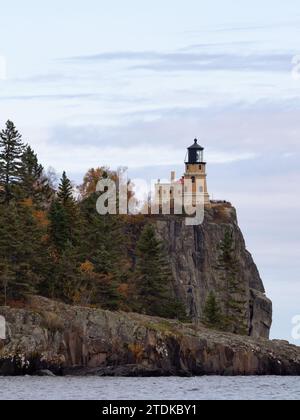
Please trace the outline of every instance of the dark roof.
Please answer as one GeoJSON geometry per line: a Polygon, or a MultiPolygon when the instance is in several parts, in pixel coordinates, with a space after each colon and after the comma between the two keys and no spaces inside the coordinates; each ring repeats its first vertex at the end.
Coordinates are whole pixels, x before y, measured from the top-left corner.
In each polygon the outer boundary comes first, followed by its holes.
{"type": "Polygon", "coordinates": [[[204,148],[200,145],[198,144],[198,140],[196,139],[194,140],[194,144],[187,149],[195,149],[202,150],[203,152],[204,148]]]}

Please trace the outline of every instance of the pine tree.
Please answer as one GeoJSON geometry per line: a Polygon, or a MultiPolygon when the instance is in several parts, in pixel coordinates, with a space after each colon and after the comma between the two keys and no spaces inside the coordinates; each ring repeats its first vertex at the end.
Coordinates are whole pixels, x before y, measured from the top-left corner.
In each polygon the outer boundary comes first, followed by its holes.
{"type": "Polygon", "coordinates": [[[67,246],[71,246],[75,241],[77,222],[77,210],[75,205],[75,201],[73,197],[73,187],[65,172],[63,172],[56,199],[52,202],[49,213],[49,218],[50,222],[49,229],[50,239],[59,252],[66,249],[67,246]]]}
{"type": "Polygon", "coordinates": [[[45,175],[43,166],[39,164],[37,156],[29,145],[28,147],[27,145],[21,159],[20,178],[20,185],[22,196],[26,199],[31,198],[35,204],[38,204],[39,206],[43,206],[47,204],[53,192],[45,175]]]}
{"type": "Polygon", "coordinates": [[[103,309],[107,309],[114,310],[118,309],[120,301],[120,296],[117,290],[118,286],[118,273],[115,261],[113,255],[106,248],[102,244],[91,259],[94,267],[95,273],[93,280],[95,292],[93,296],[92,303],[99,303],[103,309]]]}
{"type": "Polygon", "coordinates": [[[22,136],[17,130],[13,122],[7,121],[5,129],[0,132],[0,180],[1,194],[5,203],[9,203],[16,194],[16,186],[20,181],[21,159],[24,147],[22,141],[22,136]]]}
{"type": "Polygon", "coordinates": [[[82,219],[81,224],[82,238],[81,245],[81,249],[85,257],[89,259],[99,257],[99,252],[100,250],[103,256],[105,252],[107,257],[102,259],[106,265],[110,265],[110,270],[118,272],[121,267],[122,260],[126,252],[124,229],[124,225],[122,219],[116,215],[112,215],[100,216],[96,210],[96,203],[98,196],[97,194],[93,194],[80,203],[80,211],[82,219]]]}
{"type": "Polygon", "coordinates": [[[148,315],[170,318],[175,318],[184,312],[178,308],[182,308],[181,304],[176,299],[171,296],[171,282],[172,276],[169,265],[164,254],[161,242],[156,237],[155,230],[151,224],[147,224],[144,229],[138,242],[137,250],[136,285],[136,289],[138,301],[138,309],[148,315]]]}
{"type": "Polygon", "coordinates": [[[50,222],[49,227],[49,234],[51,242],[58,251],[64,251],[68,245],[71,244],[71,236],[70,221],[66,210],[62,204],[56,200],[54,200],[51,205],[49,212],[49,218],[50,222]]]}
{"type": "Polygon", "coordinates": [[[221,310],[217,301],[215,294],[211,291],[208,296],[204,309],[203,314],[203,320],[205,324],[211,328],[221,328],[222,324],[222,315],[221,310]]]}
{"type": "Polygon", "coordinates": [[[245,307],[246,301],[246,290],[241,280],[239,263],[235,255],[234,239],[232,231],[228,228],[225,232],[224,238],[219,245],[219,252],[217,269],[219,270],[223,281],[223,291],[225,294],[225,320],[224,318],[225,328],[232,332],[240,334],[247,334],[246,317],[246,311],[245,307]]]}
{"type": "Polygon", "coordinates": [[[59,186],[58,195],[57,193],[58,200],[65,208],[68,207],[72,207],[75,205],[75,201],[73,195],[73,188],[72,184],[70,180],[67,176],[65,171],[64,170],[59,186]]]}
{"type": "Polygon", "coordinates": [[[16,205],[13,201],[8,204],[10,205],[0,206],[0,262],[2,269],[2,281],[6,282],[6,295],[8,299],[23,299],[27,295],[37,290],[40,279],[40,272],[43,265],[43,242],[42,244],[43,231],[38,225],[34,217],[30,208],[20,204],[16,205]]]}

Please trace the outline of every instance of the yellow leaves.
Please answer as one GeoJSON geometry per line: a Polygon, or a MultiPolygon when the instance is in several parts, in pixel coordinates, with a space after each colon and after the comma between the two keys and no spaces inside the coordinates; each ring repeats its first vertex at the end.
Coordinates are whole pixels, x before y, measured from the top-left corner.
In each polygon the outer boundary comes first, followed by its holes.
{"type": "Polygon", "coordinates": [[[33,200],[31,198],[28,198],[24,199],[19,203],[23,206],[27,208],[28,208],[32,209],[33,207],[33,200]]]}
{"type": "Polygon", "coordinates": [[[81,264],[79,269],[81,273],[92,273],[94,272],[94,268],[95,268],[93,264],[89,261],[88,260],[86,261],[85,262],[81,264]]]}
{"type": "Polygon", "coordinates": [[[47,212],[45,211],[40,210],[36,210],[32,199],[31,198],[27,198],[20,201],[20,205],[31,210],[32,215],[36,221],[39,226],[43,228],[47,228],[49,224],[50,223],[48,219],[47,212]]]}
{"type": "Polygon", "coordinates": [[[86,293],[86,288],[80,288],[74,291],[73,292],[71,297],[70,297],[73,304],[83,304],[84,296],[86,293]]]}
{"type": "Polygon", "coordinates": [[[50,222],[45,211],[41,211],[35,210],[37,211],[33,211],[33,216],[37,222],[39,226],[46,228],[47,228],[50,222]]]}

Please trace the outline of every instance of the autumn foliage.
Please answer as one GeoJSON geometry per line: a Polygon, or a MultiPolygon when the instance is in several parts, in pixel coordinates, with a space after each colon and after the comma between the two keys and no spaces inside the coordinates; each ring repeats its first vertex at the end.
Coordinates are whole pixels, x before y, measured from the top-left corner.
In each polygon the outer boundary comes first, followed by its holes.
{"type": "MultiPolygon", "coordinates": [[[[118,184],[120,171],[114,171],[102,166],[88,171],[81,186],[77,189],[64,171],[61,177],[58,188],[54,188],[52,180],[48,178],[34,151],[27,145],[23,144],[22,137],[10,120],[0,135],[0,304],[23,304],[29,294],[38,294],[63,301],[70,304],[85,305],[112,310],[136,311],[153,315],[179,317],[179,307],[170,290],[171,276],[166,257],[153,229],[147,226],[147,221],[144,216],[100,216],[96,210],[96,202],[100,193],[96,192],[97,183],[102,178],[111,178],[118,184]]],[[[140,358],[141,350],[132,348],[136,358],[140,358]]],[[[134,193],[128,192],[128,199],[132,197],[134,193]]]]}

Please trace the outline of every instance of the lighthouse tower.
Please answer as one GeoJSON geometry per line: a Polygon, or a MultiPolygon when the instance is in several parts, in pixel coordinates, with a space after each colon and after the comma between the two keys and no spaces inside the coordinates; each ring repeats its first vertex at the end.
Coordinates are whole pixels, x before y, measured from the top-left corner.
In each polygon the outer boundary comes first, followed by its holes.
{"type": "MultiPolygon", "coordinates": [[[[193,197],[196,197],[196,194],[203,194],[204,202],[206,206],[210,206],[210,198],[208,193],[207,184],[206,162],[204,162],[204,148],[198,144],[198,140],[196,138],[193,145],[188,148],[187,156],[185,164],[185,169],[184,180],[188,180],[192,181],[192,191],[193,197]],[[199,191],[196,190],[199,189],[199,191]]],[[[184,194],[187,194],[187,187],[184,194]]]]}

